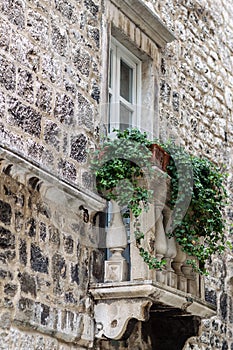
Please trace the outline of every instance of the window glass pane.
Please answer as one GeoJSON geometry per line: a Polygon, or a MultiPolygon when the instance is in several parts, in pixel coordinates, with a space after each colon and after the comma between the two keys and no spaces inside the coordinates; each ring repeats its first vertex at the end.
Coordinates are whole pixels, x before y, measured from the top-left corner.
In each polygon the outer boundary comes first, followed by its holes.
{"type": "Polygon", "coordinates": [[[121,103],[120,104],[120,129],[123,130],[132,126],[132,111],[131,111],[125,106],[121,103]]]}
{"type": "Polygon", "coordinates": [[[129,102],[132,102],[132,87],[133,73],[133,69],[128,66],[125,62],[121,60],[120,63],[120,95],[129,102]]]}

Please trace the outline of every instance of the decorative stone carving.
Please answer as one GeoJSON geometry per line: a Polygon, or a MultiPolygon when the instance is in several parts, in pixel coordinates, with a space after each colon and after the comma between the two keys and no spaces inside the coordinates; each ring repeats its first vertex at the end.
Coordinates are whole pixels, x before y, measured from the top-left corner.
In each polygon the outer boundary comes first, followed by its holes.
{"type": "Polygon", "coordinates": [[[90,222],[96,213],[97,212],[103,210],[106,204],[105,200],[96,194],[81,186],[70,185],[57,178],[57,177],[33,165],[24,159],[0,147],[1,162],[0,163],[0,171],[12,176],[16,180],[24,185],[32,187],[41,193],[41,195],[45,201],[58,201],[60,205],[68,206],[76,212],[83,206],[87,209],[90,215],[90,222]]]}
{"type": "MultiPolygon", "coordinates": [[[[188,264],[184,263],[181,269],[187,280],[187,292],[193,294],[193,295],[197,295],[198,293],[198,286],[197,275],[193,270],[192,266],[188,264]]],[[[187,258],[191,259],[195,259],[192,257],[187,257],[187,258]]]]}
{"type": "Polygon", "coordinates": [[[186,292],[187,288],[187,282],[185,277],[181,269],[184,262],[186,258],[186,254],[182,251],[180,246],[176,241],[176,245],[177,253],[174,259],[173,258],[172,266],[174,269],[177,276],[177,288],[182,291],[186,292]]]}
{"type": "Polygon", "coordinates": [[[127,236],[125,227],[122,218],[119,205],[115,201],[111,201],[112,205],[113,218],[112,219],[111,224],[108,230],[106,240],[106,247],[110,249],[112,255],[108,261],[105,261],[105,274],[104,281],[124,281],[127,279],[128,269],[127,263],[125,259],[122,254],[127,245],[127,236]]]}
{"type": "Polygon", "coordinates": [[[170,310],[174,307],[174,311],[182,314],[195,315],[201,317],[212,317],[215,313],[213,306],[201,300],[183,292],[167,286],[163,287],[160,283],[149,281],[131,282],[107,283],[91,284],[90,291],[95,301],[94,314],[96,325],[96,337],[101,338],[108,338],[118,340],[124,336],[130,320],[133,319],[144,321],[148,319],[151,306],[157,304],[158,308],[162,307],[162,309],[167,308],[170,310]]]}
{"type": "Polygon", "coordinates": [[[130,301],[124,298],[121,302],[117,301],[112,301],[110,304],[106,303],[99,303],[95,308],[95,318],[97,325],[97,330],[96,337],[100,338],[104,336],[108,338],[117,340],[122,338],[127,329],[128,324],[131,319],[136,319],[142,321],[146,321],[149,316],[149,310],[152,304],[152,302],[148,300],[139,300],[135,299],[130,301]]]}

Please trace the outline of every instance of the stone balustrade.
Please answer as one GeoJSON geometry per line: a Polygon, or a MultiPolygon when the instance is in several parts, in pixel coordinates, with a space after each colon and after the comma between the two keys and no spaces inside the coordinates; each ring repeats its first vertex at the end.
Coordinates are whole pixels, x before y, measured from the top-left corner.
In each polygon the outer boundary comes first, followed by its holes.
{"type": "Polygon", "coordinates": [[[122,254],[126,246],[127,241],[126,231],[122,219],[119,206],[114,201],[113,206],[113,217],[107,235],[107,246],[113,254],[105,263],[105,282],[117,282],[129,280],[132,281],[145,281],[147,280],[191,294],[196,297],[204,299],[204,294],[203,277],[193,271],[191,266],[186,264],[188,257],[182,250],[173,237],[169,238],[167,234],[172,220],[172,211],[167,204],[169,192],[169,178],[164,176],[160,170],[157,175],[154,180],[155,192],[155,197],[147,212],[143,212],[140,218],[141,228],[145,235],[144,243],[144,248],[153,256],[160,260],[165,259],[167,263],[161,270],[150,270],[145,262],[144,264],[135,243],[133,224],[131,229],[130,250],[130,260],[128,264],[122,254]]]}

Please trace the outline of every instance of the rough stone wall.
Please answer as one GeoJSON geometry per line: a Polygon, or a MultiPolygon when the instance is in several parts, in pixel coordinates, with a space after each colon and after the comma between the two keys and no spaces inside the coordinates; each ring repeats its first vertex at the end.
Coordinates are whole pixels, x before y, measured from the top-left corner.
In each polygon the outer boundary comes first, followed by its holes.
{"type": "MultiPolygon", "coordinates": [[[[223,0],[210,1],[206,0],[183,0],[149,1],[147,3],[175,33],[177,40],[163,50],[160,75],[161,79],[160,88],[160,131],[162,139],[173,138],[193,153],[207,157],[221,166],[229,173],[227,186],[230,194],[230,204],[232,197],[232,175],[233,171],[232,158],[232,149],[233,145],[232,130],[233,106],[233,45],[232,8],[230,2],[223,0]]],[[[210,276],[205,279],[206,287],[206,299],[217,306],[217,317],[203,322],[200,333],[200,337],[191,339],[184,349],[233,349],[233,293],[232,289],[233,263],[232,253],[228,252],[222,259],[215,258],[210,263],[210,276]]],[[[232,224],[232,208],[230,205],[226,211],[228,223],[232,224]]],[[[229,228],[226,233],[227,238],[232,242],[232,232],[229,228]]]]}
{"type": "Polygon", "coordinates": [[[101,1],[85,0],[81,1],[69,0],[17,0],[13,1],[3,0],[0,5],[0,136],[2,144],[21,153],[21,155],[71,182],[90,186],[90,177],[85,169],[87,155],[86,150],[94,141],[93,133],[96,128],[97,108],[100,96],[99,50],[100,45],[101,11],[101,1]]]}
{"type": "MultiPolygon", "coordinates": [[[[232,175],[233,171],[232,156],[233,141],[232,134],[233,102],[233,44],[232,5],[226,0],[144,0],[150,9],[159,15],[166,25],[175,33],[177,40],[163,48],[160,69],[160,96],[159,100],[160,118],[160,137],[164,140],[171,138],[183,145],[192,153],[209,158],[229,173],[227,187],[229,192],[231,205],[233,196],[232,189],[232,175]]],[[[208,350],[212,349],[233,350],[233,259],[232,252],[228,251],[222,258],[215,257],[210,261],[209,268],[210,275],[205,278],[206,291],[206,300],[213,304],[217,307],[217,315],[210,319],[201,321],[199,336],[188,339],[183,349],[188,350],[208,350]]],[[[145,340],[137,327],[132,336],[125,342],[118,343],[119,349],[147,349],[149,339],[145,340]]],[[[226,211],[226,217],[230,226],[232,222],[232,206],[229,205],[226,211]]],[[[117,348],[116,343],[108,344],[102,342],[100,348],[112,349],[117,348]]],[[[226,238],[233,242],[231,227],[226,231],[226,238]]]]}
{"type": "MultiPolygon", "coordinates": [[[[0,6],[0,135],[2,144],[71,183],[80,183],[90,188],[90,176],[86,167],[86,150],[93,144],[98,133],[98,105],[100,97],[100,82],[101,0],[2,0],[0,6]]],[[[46,207],[38,192],[15,181],[8,174],[2,174],[0,181],[0,298],[0,349],[49,349],[66,350],[86,348],[92,344],[94,328],[92,317],[92,308],[86,295],[93,261],[93,249],[79,246],[79,234],[92,228],[85,225],[80,217],[51,202],[46,207]]],[[[177,40],[163,50],[160,74],[160,131],[162,139],[169,135],[198,155],[202,154],[222,165],[232,174],[231,152],[233,131],[232,126],[233,44],[232,10],[228,0],[144,0],[177,35],[177,40]]],[[[206,299],[217,306],[217,316],[210,320],[203,320],[199,337],[194,337],[187,342],[185,349],[212,349],[233,350],[233,305],[233,260],[230,254],[220,260],[216,259],[211,262],[210,275],[206,280],[206,299]]],[[[149,339],[142,339],[139,323],[128,341],[96,344],[96,349],[150,349],[149,339]]],[[[227,208],[228,219],[232,219],[232,208],[227,208]]],[[[230,175],[228,186],[232,191],[232,180],[230,175]]]]}
{"type": "Polygon", "coordinates": [[[70,349],[77,344],[77,350],[91,346],[94,336],[94,325],[92,304],[88,296],[88,287],[90,280],[94,278],[97,270],[97,259],[93,244],[84,244],[85,238],[93,235],[93,227],[84,217],[82,211],[71,211],[69,205],[59,198],[55,201],[43,200],[42,196],[33,184],[27,187],[13,179],[10,175],[2,173],[0,179],[0,291],[1,298],[0,305],[0,349],[23,349],[70,349]],[[67,342],[63,347],[61,342],[67,342]]]}

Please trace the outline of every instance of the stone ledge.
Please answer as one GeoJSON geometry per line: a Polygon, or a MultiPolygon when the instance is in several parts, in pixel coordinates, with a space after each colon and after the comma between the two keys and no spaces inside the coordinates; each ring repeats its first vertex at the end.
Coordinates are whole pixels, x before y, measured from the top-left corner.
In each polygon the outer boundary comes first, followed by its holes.
{"type": "Polygon", "coordinates": [[[95,308],[95,318],[97,325],[96,337],[105,337],[113,339],[120,339],[126,331],[129,322],[132,318],[143,321],[149,319],[149,312],[152,305],[158,305],[158,311],[167,309],[172,310],[180,316],[187,316],[185,315],[197,316],[201,318],[208,318],[214,316],[216,312],[215,308],[205,301],[184,292],[148,280],[146,281],[140,281],[105,283],[91,284],[90,291],[96,303],[95,308]]]}
{"type": "Polygon", "coordinates": [[[0,171],[9,175],[19,182],[27,186],[31,185],[34,189],[38,190],[45,199],[58,202],[61,205],[67,205],[78,210],[80,206],[86,206],[93,213],[103,210],[105,206],[105,200],[103,199],[97,194],[79,185],[72,185],[57,177],[47,171],[42,169],[16,154],[0,146],[0,154],[1,158],[0,165],[0,171]]]}
{"type": "Polygon", "coordinates": [[[154,42],[160,47],[164,47],[166,44],[171,42],[176,39],[174,35],[166,26],[155,13],[150,10],[148,6],[147,6],[140,0],[109,0],[118,8],[137,26],[154,42]]]}

